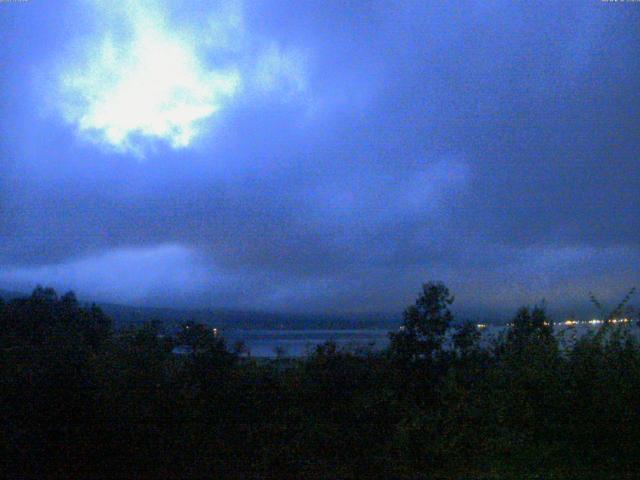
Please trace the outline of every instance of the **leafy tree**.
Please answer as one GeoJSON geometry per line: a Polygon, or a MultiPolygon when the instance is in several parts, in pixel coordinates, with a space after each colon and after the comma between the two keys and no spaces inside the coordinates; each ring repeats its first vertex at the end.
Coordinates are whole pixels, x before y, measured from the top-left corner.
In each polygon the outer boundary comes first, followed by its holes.
{"type": "Polygon", "coordinates": [[[233,345],[233,353],[239,356],[250,356],[251,354],[249,347],[245,344],[247,343],[242,340],[237,340],[233,345]]]}
{"type": "Polygon", "coordinates": [[[182,344],[190,347],[194,353],[219,353],[226,352],[226,347],[224,339],[216,335],[213,328],[206,325],[194,322],[187,322],[182,325],[181,329],[177,335],[177,341],[182,344]]]}
{"type": "Polygon", "coordinates": [[[422,292],[414,304],[406,309],[403,316],[403,323],[399,331],[391,334],[391,351],[401,358],[410,359],[429,359],[441,352],[446,332],[454,318],[449,308],[455,299],[444,284],[439,282],[429,282],[422,285],[422,292]]]}
{"type": "Polygon", "coordinates": [[[481,344],[476,326],[465,322],[453,332],[451,344],[444,342],[453,317],[449,309],[453,299],[443,284],[427,283],[416,303],[405,311],[403,329],[392,336],[391,351],[360,353],[339,348],[332,341],[320,346],[306,358],[269,361],[250,359],[239,363],[212,328],[194,323],[184,324],[176,335],[161,335],[160,325],[152,323],[113,332],[108,318],[96,307],[82,307],[71,292],[60,297],[51,289],[37,288],[31,297],[0,303],[0,470],[9,478],[135,478],[272,478],[503,478],[521,478],[524,474],[544,478],[598,478],[636,478],[640,462],[640,344],[631,328],[607,327],[606,334],[587,335],[561,350],[543,308],[520,308],[507,332],[491,345],[481,344]],[[192,355],[172,355],[174,344],[190,345],[192,355]]]}
{"type": "Polygon", "coordinates": [[[278,345],[274,348],[274,352],[276,356],[276,358],[281,359],[287,354],[287,350],[284,346],[280,345],[278,345]]]}
{"type": "Polygon", "coordinates": [[[467,356],[478,347],[478,343],[480,339],[480,332],[474,322],[466,321],[457,327],[457,328],[452,338],[454,348],[461,357],[465,357],[467,356]]]}
{"type": "Polygon", "coordinates": [[[516,348],[521,348],[532,343],[553,344],[556,340],[553,334],[553,329],[550,321],[547,316],[544,308],[536,305],[532,310],[527,307],[520,308],[512,322],[507,334],[507,344],[516,348]]]}
{"type": "Polygon", "coordinates": [[[636,292],[636,287],[632,287],[623,298],[616,306],[616,307],[608,312],[604,306],[591,291],[589,295],[590,300],[598,311],[605,326],[611,323],[612,320],[625,315],[627,313],[633,313],[633,309],[627,305],[636,292]]]}

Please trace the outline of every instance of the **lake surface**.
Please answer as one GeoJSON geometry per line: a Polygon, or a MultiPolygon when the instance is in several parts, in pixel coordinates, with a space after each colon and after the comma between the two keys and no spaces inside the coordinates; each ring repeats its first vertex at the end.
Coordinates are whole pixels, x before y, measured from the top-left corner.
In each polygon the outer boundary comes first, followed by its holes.
{"type": "Polygon", "coordinates": [[[225,332],[224,334],[230,348],[236,341],[243,341],[252,357],[273,358],[278,356],[293,357],[303,357],[314,351],[317,346],[329,341],[335,342],[339,348],[380,350],[385,348],[389,342],[388,335],[389,331],[382,329],[360,329],[358,330],[240,330],[225,332]]]}
{"type": "MultiPolygon", "coordinates": [[[[303,357],[314,352],[317,346],[332,340],[340,349],[380,351],[389,345],[389,329],[358,329],[356,330],[230,330],[223,333],[230,349],[237,341],[242,341],[248,349],[250,355],[257,358],[296,357],[303,357]]],[[[578,338],[590,331],[596,331],[599,325],[580,324],[575,326],[555,325],[554,330],[563,346],[569,346],[578,338]]],[[[486,344],[505,330],[504,326],[489,326],[481,330],[481,342],[486,344]]],[[[631,329],[637,334],[639,329],[635,326],[631,329]]]]}

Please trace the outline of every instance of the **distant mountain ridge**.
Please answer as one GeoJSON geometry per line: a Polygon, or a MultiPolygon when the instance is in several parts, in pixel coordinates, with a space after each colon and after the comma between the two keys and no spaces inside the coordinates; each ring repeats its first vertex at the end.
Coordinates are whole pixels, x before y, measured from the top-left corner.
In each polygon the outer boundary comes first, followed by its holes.
{"type": "Polygon", "coordinates": [[[17,298],[22,298],[27,296],[30,294],[25,294],[25,293],[7,290],[0,289],[0,298],[6,301],[8,301],[17,298]]]}
{"type": "Polygon", "coordinates": [[[175,328],[183,322],[192,321],[209,325],[224,329],[336,329],[395,328],[400,325],[400,320],[382,316],[357,316],[351,317],[343,316],[298,314],[224,309],[177,309],[150,307],[136,307],[113,304],[103,304],[97,304],[120,325],[138,324],[154,320],[159,321],[168,328],[175,328]]]}
{"type": "MultiPolygon", "coordinates": [[[[222,329],[244,329],[248,330],[261,329],[373,329],[377,328],[394,329],[400,325],[400,318],[382,315],[355,315],[351,316],[299,314],[226,309],[180,309],[156,307],[141,307],[101,302],[95,302],[102,310],[114,320],[116,328],[121,328],[153,321],[159,321],[168,332],[177,329],[181,323],[189,321],[207,324],[222,329]]],[[[30,294],[4,290],[0,290],[0,298],[7,300],[28,296],[30,294]]],[[[80,299],[81,303],[94,303],[80,299]]]]}
{"type": "MultiPolygon", "coordinates": [[[[84,304],[94,303],[113,319],[117,329],[152,321],[159,321],[167,332],[173,332],[183,323],[189,321],[206,324],[221,329],[255,330],[259,329],[272,330],[294,330],[309,329],[314,330],[377,329],[396,330],[401,324],[401,311],[394,315],[378,314],[302,314],[217,308],[176,308],[135,306],[103,302],[93,302],[80,298],[80,302],[84,304]]],[[[455,324],[467,319],[475,323],[505,325],[515,312],[494,312],[487,310],[459,310],[454,308],[455,324]]],[[[29,296],[28,293],[0,289],[0,298],[7,300],[29,296]]],[[[573,310],[582,318],[592,318],[578,307],[573,310]]],[[[560,320],[566,318],[564,312],[556,315],[560,320]]],[[[568,317],[574,318],[575,314],[568,317]]]]}

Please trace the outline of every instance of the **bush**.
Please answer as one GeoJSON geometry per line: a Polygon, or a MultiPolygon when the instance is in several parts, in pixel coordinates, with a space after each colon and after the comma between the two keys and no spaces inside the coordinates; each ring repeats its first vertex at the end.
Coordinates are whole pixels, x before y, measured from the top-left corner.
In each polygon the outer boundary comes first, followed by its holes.
{"type": "Polygon", "coordinates": [[[551,479],[636,473],[640,466],[640,344],[627,327],[611,325],[561,348],[543,308],[520,309],[506,333],[492,344],[482,344],[473,324],[461,324],[453,333],[451,347],[444,341],[453,318],[449,308],[453,299],[443,284],[426,284],[417,302],[405,312],[404,330],[393,335],[390,350],[380,353],[344,351],[331,342],[321,346],[307,358],[258,362],[229,352],[223,339],[205,325],[185,324],[175,336],[161,335],[157,323],[114,333],[109,319],[96,307],[81,307],[71,293],[58,298],[54,290],[38,288],[29,298],[0,303],[0,458],[4,459],[3,471],[14,477],[169,477],[414,478],[440,475],[449,478],[500,478],[536,474],[551,479]],[[172,354],[175,345],[190,346],[188,355],[172,354]]]}

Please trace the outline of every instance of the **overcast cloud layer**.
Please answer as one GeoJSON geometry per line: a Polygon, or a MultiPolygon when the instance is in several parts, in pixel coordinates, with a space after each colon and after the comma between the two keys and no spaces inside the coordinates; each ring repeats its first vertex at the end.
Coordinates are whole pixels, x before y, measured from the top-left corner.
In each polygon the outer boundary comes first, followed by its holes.
{"type": "Polygon", "coordinates": [[[75,290],[86,298],[153,305],[204,306],[316,312],[397,312],[414,299],[421,282],[433,278],[447,281],[462,308],[504,311],[545,298],[556,309],[584,304],[590,289],[613,302],[640,280],[640,4],[592,1],[558,2],[410,2],[132,1],[118,2],[34,0],[0,6],[0,288],[28,289],[38,282],[75,290]]]}

